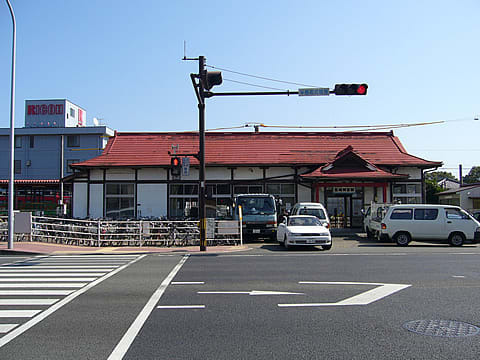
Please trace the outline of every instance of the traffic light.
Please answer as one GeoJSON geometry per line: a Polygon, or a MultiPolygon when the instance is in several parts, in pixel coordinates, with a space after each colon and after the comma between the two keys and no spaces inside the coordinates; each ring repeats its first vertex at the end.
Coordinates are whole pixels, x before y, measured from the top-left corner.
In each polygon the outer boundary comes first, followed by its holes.
{"type": "Polygon", "coordinates": [[[368,85],[366,84],[337,84],[335,85],[335,89],[334,91],[335,95],[366,95],[367,93],[368,85]]]}
{"type": "Polygon", "coordinates": [[[210,72],[205,72],[205,75],[202,80],[204,88],[207,90],[209,90],[215,86],[217,85],[221,85],[223,80],[222,79],[222,75],[220,71],[208,71],[210,72]]]}
{"type": "Polygon", "coordinates": [[[171,175],[174,176],[180,176],[181,174],[182,167],[181,160],[179,157],[174,157],[172,158],[171,159],[171,175]]]}

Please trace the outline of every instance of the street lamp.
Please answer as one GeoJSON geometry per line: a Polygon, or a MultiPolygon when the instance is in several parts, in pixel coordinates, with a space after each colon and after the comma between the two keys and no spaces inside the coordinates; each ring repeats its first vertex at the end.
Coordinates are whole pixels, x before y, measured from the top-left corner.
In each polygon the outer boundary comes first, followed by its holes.
{"type": "Polygon", "coordinates": [[[8,196],[8,249],[13,249],[14,229],[14,158],[14,126],[15,124],[14,119],[15,97],[15,68],[16,46],[16,23],[13,9],[9,0],[5,0],[9,8],[12,19],[13,30],[12,53],[11,87],[10,121],[10,172],[8,196]]]}

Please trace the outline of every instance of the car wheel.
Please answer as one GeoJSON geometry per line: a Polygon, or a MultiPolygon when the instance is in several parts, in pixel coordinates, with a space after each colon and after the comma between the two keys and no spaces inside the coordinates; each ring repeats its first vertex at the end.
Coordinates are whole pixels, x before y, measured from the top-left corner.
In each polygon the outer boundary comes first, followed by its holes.
{"type": "Polygon", "coordinates": [[[287,237],[285,234],[284,239],[284,240],[283,244],[286,250],[287,248],[287,250],[292,246],[290,246],[287,241],[287,237]]]}
{"type": "Polygon", "coordinates": [[[400,232],[395,235],[394,239],[398,246],[407,246],[411,240],[411,238],[409,234],[405,232],[400,232]]]}
{"type": "Polygon", "coordinates": [[[330,250],[332,246],[331,244],[329,245],[322,245],[322,249],[325,250],[330,250]]]}
{"type": "Polygon", "coordinates": [[[465,236],[461,233],[452,233],[449,238],[449,242],[451,246],[462,246],[465,240],[465,236]]]}
{"type": "Polygon", "coordinates": [[[371,235],[373,235],[370,229],[367,227],[366,230],[366,235],[368,239],[372,239],[373,236],[371,235]]]}

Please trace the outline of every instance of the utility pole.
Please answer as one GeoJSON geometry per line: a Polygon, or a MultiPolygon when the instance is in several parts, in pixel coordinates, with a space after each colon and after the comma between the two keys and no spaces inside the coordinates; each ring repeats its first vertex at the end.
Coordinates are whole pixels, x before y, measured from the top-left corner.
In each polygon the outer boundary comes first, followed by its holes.
{"type": "Polygon", "coordinates": [[[199,103],[198,101],[199,117],[199,160],[200,164],[199,171],[199,208],[200,230],[200,251],[206,251],[207,240],[206,237],[206,219],[205,186],[205,91],[203,78],[206,79],[205,60],[204,56],[199,56],[199,72],[198,72],[200,80],[198,83],[199,103]]]}

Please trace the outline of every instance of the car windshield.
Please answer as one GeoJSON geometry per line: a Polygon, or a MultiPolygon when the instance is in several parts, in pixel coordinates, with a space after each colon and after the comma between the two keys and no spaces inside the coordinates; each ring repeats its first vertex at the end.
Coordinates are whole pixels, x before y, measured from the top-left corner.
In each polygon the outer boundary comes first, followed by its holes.
{"type": "Polygon", "coordinates": [[[242,206],[242,211],[243,215],[268,215],[275,214],[275,206],[273,198],[269,197],[240,197],[237,202],[238,204],[242,206]]]}
{"type": "Polygon", "coordinates": [[[324,211],[320,208],[301,208],[298,214],[301,215],[311,215],[315,216],[320,219],[326,219],[326,216],[324,211]]]}
{"type": "Polygon", "coordinates": [[[288,224],[290,226],[320,226],[322,225],[318,218],[317,218],[313,216],[304,216],[306,217],[301,216],[303,217],[290,217],[288,224]]]}

